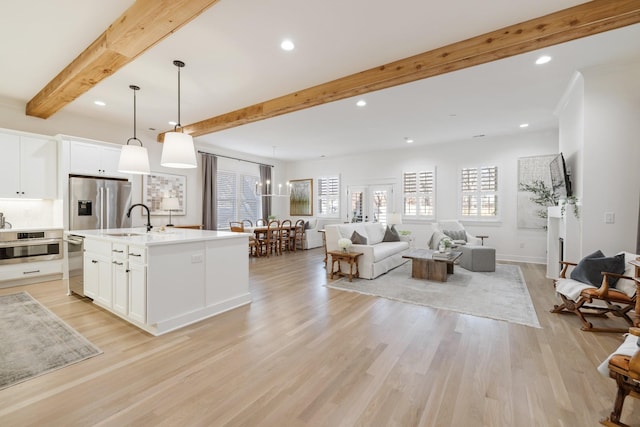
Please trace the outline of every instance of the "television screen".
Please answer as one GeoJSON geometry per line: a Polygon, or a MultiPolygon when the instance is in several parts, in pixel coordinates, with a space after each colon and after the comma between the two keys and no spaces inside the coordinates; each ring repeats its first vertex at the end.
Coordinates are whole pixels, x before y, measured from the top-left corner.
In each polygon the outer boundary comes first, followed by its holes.
{"type": "Polygon", "coordinates": [[[571,185],[562,153],[560,153],[556,158],[551,161],[549,166],[553,191],[557,198],[561,199],[569,197],[572,195],[571,189],[571,185]]]}

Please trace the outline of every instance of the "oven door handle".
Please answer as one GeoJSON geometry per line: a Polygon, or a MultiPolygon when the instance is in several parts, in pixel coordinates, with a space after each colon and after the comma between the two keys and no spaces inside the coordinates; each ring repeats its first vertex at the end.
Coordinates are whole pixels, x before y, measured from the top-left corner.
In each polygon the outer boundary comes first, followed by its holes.
{"type": "Polygon", "coordinates": [[[32,240],[16,241],[4,242],[0,242],[0,248],[12,247],[25,246],[35,246],[45,244],[61,244],[61,239],[34,239],[32,240]]]}

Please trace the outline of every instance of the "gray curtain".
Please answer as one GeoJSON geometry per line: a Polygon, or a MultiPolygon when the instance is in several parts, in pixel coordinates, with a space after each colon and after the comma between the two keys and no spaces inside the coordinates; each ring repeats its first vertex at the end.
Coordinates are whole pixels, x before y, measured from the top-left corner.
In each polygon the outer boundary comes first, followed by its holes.
{"type": "Polygon", "coordinates": [[[202,214],[204,229],[207,230],[217,230],[217,176],[217,157],[213,155],[205,153],[201,153],[202,163],[202,214]]]}
{"type": "Polygon", "coordinates": [[[639,204],[638,221],[637,240],[636,250],[636,254],[640,254],[640,202],[639,204]]]}
{"type": "MultiPolygon", "coordinates": [[[[271,181],[271,166],[260,164],[260,179],[263,184],[263,192],[267,192],[266,183],[267,180],[271,181]]],[[[268,221],[268,218],[271,214],[272,210],[271,207],[272,197],[262,197],[262,218],[268,221]]]]}

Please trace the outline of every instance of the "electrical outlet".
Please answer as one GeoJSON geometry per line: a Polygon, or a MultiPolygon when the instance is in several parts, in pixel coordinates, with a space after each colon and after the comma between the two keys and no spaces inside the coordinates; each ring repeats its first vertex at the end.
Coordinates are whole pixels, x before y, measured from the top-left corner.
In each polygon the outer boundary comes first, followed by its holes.
{"type": "Polygon", "coordinates": [[[605,224],[614,224],[615,222],[615,213],[613,212],[605,212],[604,216],[604,220],[605,224]]]}
{"type": "Polygon", "coordinates": [[[520,247],[522,250],[525,246],[525,243],[523,242],[520,243],[520,247]]]}
{"type": "Polygon", "coordinates": [[[191,255],[191,263],[202,263],[203,261],[203,254],[195,254],[191,255]]]}

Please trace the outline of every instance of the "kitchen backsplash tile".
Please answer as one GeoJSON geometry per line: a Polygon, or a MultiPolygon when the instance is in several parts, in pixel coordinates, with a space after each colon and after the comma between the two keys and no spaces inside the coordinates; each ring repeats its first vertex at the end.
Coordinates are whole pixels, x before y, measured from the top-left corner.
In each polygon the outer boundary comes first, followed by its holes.
{"type": "Polygon", "coordinates": [[[4,215],[5,221],[11,224],[12,228],[45,227],[62,227],[60,203],[62,202],[58,200],[0,200],[0,210],[4,215]]]}

